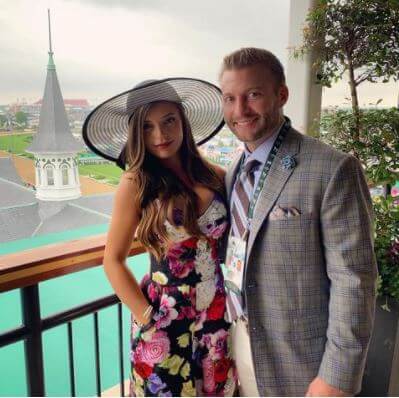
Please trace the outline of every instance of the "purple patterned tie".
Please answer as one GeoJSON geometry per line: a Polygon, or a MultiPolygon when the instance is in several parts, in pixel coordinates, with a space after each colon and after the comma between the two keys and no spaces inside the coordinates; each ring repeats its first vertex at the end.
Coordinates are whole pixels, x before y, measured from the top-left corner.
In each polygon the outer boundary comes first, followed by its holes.
{"type": "Polygon", "coordinates": [[[232,208],[231,212],[232,216],[232,235],[238,237],[243,237],[247,223],[247,215],[254,185],[254,173],[256,169],[261,163],[257,160],[251,160],[245,164],[241,173],[237,176],[232,199],[232,208]]]}

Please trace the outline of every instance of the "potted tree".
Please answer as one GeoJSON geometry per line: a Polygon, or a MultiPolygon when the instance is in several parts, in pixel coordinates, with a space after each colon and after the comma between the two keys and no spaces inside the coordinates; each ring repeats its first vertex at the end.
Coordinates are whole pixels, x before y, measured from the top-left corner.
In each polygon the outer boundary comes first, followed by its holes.
{"type": "Polygon", "coordinates": [[[379,271],[377,308],[373,335],[369,350],[361,395],[367,396],[392,395],[399,395],[399,208],[392,197],[390,188],[399,178],[399,112],[397,108],[385,109],[381,108],[361,109],[359,105],[358,86],[364,82],[385,82],[399,77],[399,0],[319,0],[314,8],[308,13],[304,34],[303,46],[294,51],[294,56],[299,57],[310,50],[314,50],[317,58],[313,67],[317,68],[319,83],[329,88],[333,82],[347,78],[349,87],[351,102],[351,109],[330,109],[322,114],[320,122],[320,138],[341,150],[353,154],[362,162],[371,188],[383,185],[383,195],[373,198],[375,217],[375,250],[379,271]]]}

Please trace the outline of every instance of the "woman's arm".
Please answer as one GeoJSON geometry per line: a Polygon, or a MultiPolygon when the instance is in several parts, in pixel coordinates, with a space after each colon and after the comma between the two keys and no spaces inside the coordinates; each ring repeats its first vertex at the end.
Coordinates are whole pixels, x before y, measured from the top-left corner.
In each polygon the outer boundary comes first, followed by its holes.
{"type": "Polygon", "coordinates": [[[134,178],[125,172],[122,176],[118,187],[114,197],[114,203],[110,227],[108,232],[103,261],[105,272],[115,292],[122,302],[128,306],[134,317],[139,323],[144,324],[148,322],[149,318],[142,316],[150,304],[143,294],[137,281],[128,268],[126,264],[126,260],[139,220],[139,213],[135,203],[135,196],[137,192],[136,184],[134,178]]]}

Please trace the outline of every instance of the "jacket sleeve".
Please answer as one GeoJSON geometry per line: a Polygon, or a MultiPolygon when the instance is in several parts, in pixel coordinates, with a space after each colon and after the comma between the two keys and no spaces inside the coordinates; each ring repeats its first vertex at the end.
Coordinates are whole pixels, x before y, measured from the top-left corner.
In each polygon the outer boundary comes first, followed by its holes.
{"type": "Polygon", "coordinates": [[[357,159],[352,156],[346,156],[339,163],[328,184],[322,201],[321,212],[321,229],[326,261],[326,270],[330,283],[329,317],[325,350],[319,370],[318,376],[331,385],[353,395],[360,391],[363,373],[374,320],[377,268],[374,250],[373,214],[371,198],[361,165],[357,159]]]}

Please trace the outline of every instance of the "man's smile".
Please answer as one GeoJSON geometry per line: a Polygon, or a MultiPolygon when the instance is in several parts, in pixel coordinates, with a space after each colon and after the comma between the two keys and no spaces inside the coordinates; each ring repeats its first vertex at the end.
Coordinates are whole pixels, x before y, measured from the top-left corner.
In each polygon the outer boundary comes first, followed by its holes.
{"type": "Polygon", "coordinates": [[[258,120],[258,116],[244,119],[237,120],[233,122],[233,125],[236,126],[248,126],[252,124],[258,120]]]}

